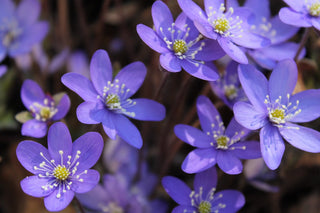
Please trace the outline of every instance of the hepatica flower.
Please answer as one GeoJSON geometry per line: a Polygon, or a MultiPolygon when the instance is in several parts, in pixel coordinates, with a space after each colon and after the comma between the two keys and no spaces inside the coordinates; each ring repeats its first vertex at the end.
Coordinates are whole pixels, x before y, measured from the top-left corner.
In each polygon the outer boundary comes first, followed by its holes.
{"type": "Polygon", "coordinates": [[[320,30],[320,1],[318,0],[283,0],[291,7],[285,7],[280,10],[279,14],[280,20],[287,24],[292,25],[299,27],[312,27],[312,26],[320,30]]]}
{"type": "Polygon", "coordinates": [[[238,159],[249,159],[261,157],[259,143],[255,141],[242,141],[243,138],[248,135],[249,130],[241,126],[233,118],[226,130],[218,112],[214,106],[206,96],[200,96],[197,100],[197,109],[200,122],[203,131],[197,129],[191,126],[180,124],[175,126],[174,131],[178,138],[191,145],[196,147],[196,149],[190,152],[182,164],[182,169],[188,173],[197,173],[205,170],[217,164],[225,173],[232,174],[238,174],[242,172],[242,162],[238,159]]]}
{"type": "Polygon", "coordinates": [[[40,138],[46,136],[48,126],[53,122],[62,119],[66,115],[69,110],[70,106],[70,100],[67,94],[61,93],[57,94],[52,97],[50,95],[46,95],[37,83],[31,80],[25,80],[22,86],[21,91],[21,98],[23,103],[28,110],[17,114],[16,119],[22,123],[23,123],[21,131],[22,135],[40,138]]]}
{"type": "Polygon", "coordinates": [[[77,109],[77,116],[80,122],[88,124],[95,124],[102,123],[106,133],[111,139],[115,139],[117,134],[128,143],[137,148],[142,147],[142,138],[138,129],[129,121],[128,117],[140,120],[157,121],[163,120],[165,116],[165,110],[164,106],[152,100],[142,98],[134,99],[129,98],[139,89],[146,75],[146,69],[143,63],[139,62],[132,63],[123,68],[112,81],[112,66],[107,52],[103,50],[97,50],[93,56],[90,65],[90,71],[92,82],[82,75],[75,73],[67,73],[62,78],[62,82],[69,88],[78,94],[85,102],[79,105],[77,109]]]}
{"type": "Polygon", "coordinates": [[[162,179],[162,184],[166,191],[171,197],[173,200],[179,204],[179,206],[175,207],[172,212],[175,213],[213,213],[217,212],[222,213],[231,213],[236,212],[243,207],[245,203],[245,199],[242,193],[238,191],[234,190],[223,190],[216,193],[217,177],[217,173],[215,167],[213,167],[203,172],[199,173],[195,175],[194,184],[194,190],[191,190],[184,182],[177,178],[171,176],[167,176],[162,179]]]}
{"type": "MultiPolygon", "coordinates": [[[[244,6],[251,9],[255,16],[251,23],[250,30],[252,32],[267,38],[271,40],[271,45],[267,47],[263,48],[255,49],[250,49],[247,53],[261,66],[267,69],[272,69],[276,66],[277,62],[286,59],[293,59],[300,45],[292,42],[287,42],[300,28],[292,26],[284,23],[280,20],[278,15],[272,17],[270,11],[269,0],[262,0],[258,1],[254,0],[247,0],[244,6]]],[[[301,59],[305,54],[305,50],[300,55],[301,59]]]]}
{"type": "Polygon", "coordinates": [[[0,61],[8,54],[11,58],[31,51],[32,46],[42,41],[48,31],[49,26],[47,22],[43,21],[37,21],[41,10],[40,3],[36,0],[24,0],[15,8],[13,1],[9,0],[2,0],[0,4],[0,61]]]}
{"type": "Polygon", "coordinates": [[[44,204],[49,211],[59,211],[67,207],[72,200],[75,193],[84,193],[89,191],[97,185],[100,177],[99,173],[95,170],[90,169],[97,161],[101,154],[103,147],[103,140],[100,134],[93,132],[89,132],[76,139],[73,143],[67,126],[61,122],[57,122],[50,127],[48,135],[48,150],[40,144],[30,140],[22,141],[18,146],[16,152],[19,162],[30,172],[34,174],[22,180],[20,184],[23,191],[27,194],[36,197],[44,197],[44,204]]]}
{"type": "Polygon", "coordinates": [[[234,105],[234,111],[236,120],[245,127],[252,130],[256,130],[261,128],[260,133],[260,142],[262,155],[267,165],[271,169],[276,169],[279,165],[284,152],[285,146],[283,138],[292,145],[302,150],[315,153],[320,152],[320,133],[312,129],[294,124],[297,122],[306,122],[314,120],[320,116],[319,105],[320,107],[320,90],[313,89],[305,91],[292,95],[294,89],[297,81],[297,66],[293,60],[288,59],[278,63],[271,75],[269,81],[265,77],[261,72],[257,70],[251,65],[240,65],[238,71],[241,84],[247,96],[251,103],[239,102],[234,105]]]}
{"type": "Polygon", "coordinates": [[[207,63],[220,58],[225,54],[216,41],[214,41],[207,39],[203,39],[203,37],[198,31],[191,20],[187,18],[185,14],[181,13],[174,23],[170,10],[163,1],[156,1],[152,7],[152,15],[154,23],[154,30],[142,24],[137,25],[137,32],[142,40],[153,49],[161,54],[160,59],[160,65],[170,72],[179,72],[182,68],[190,74],[200,79],[213,81],[218,79],[217,68],[211,63],[207,63]]]}
{"type": "Polygon", "coordinates": [[[195,25],[203,35],[211,39],[217,40],[220,45],[225,52],[227,54],[234,60],[243,64],[247,64],[248,60],[241,47],[250,48],[259,48],[264,47],[270,44],[269,40],[250,32],[250,24],[251,14],[250,10],[243,8],[234,8],[232,7],[226,8],[223,0],[204,0],[205,12],[191,0],[178,0],[179,5],[185,14],[192,20],[193,20],[195,25]]]}
{"type": "Polygon", "coordinates": [[[222,75],[217,81],[211,82],[210,83],[211,86],[216,95],[219,96],[228,107],[232,109],[234,104],[238,101],[243,101],[247,100],[246,96],[241,86],[238,76],[237,69],[239,64],[235,61],[231,61],[227,66],[225,71],[222,75]]]}

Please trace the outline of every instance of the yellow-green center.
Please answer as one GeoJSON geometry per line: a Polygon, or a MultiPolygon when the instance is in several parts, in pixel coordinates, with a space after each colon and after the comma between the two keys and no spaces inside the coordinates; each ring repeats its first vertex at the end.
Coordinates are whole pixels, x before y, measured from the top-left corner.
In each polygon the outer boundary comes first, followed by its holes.
{"type": "Polygon", "coordinates": [[[313,3],[310,7],[309,10],[309,14],[313,16],[319,16],[320,14],[320,2],[315,2],[317,3],[313,3]]]}
{"type": "Polygon", "coordinates": [[[227,32],[230,28],[229,21],[225,18],[219,18],[215,20],[214,23],[215,31],[218,31],[219,33],[223,33],[227,32]]]}
{"type": "Polygon", "coordinates": [[[274,110],[270,113],[272,117],[272,119],[283,120],[285,117],[285,113],[283,109],[276,109],[274,110]]]}
{"type": "Polygon", "coordinates": [[[199,213],[210,213],[211,211],[211,203],[207,201],[201,201],[201,202],[198,207],[198,209],[199,213]]]}
{"type": "Polygon", "coordinates": [[[118,109],[120,106],[120,97],[116,94],[108,94],[107,98],[106,99],[106,105],[111,109],[118,109]]]}
{"type": "Polygon", "coordinates": [[[49,107],[42,107],[40,111],[40,116],[44,119],[46,120],[50,118],[51,116],[51,112],[49,107]]]}
{"type": "Polygon", "coordinates": [[[173,44],[173,49],[175,53],[185,54],[183,53],[187,52],[188,48],[187,44],[184,40],[178,39],[180,40],[175,40],[173,44]]]}
{"type": "Polygon", "coordinates": [[[228,148],[228,143],[230,139],[229,138],[229,137],[222,135],[223,136],[219,136],[216,140],[218,146],[216,147],[219,148],[228,148]]]}
{"type": "Polygon", "coordinates": [[[64,166],[59,165],[54,169],[53,174],[56,179],[58,179],[62,181],[66,180],[69,176],[70,174],[69,170],[63,165],[64,166]]]}
{"type": "Polygon", "coordinates": [[[237,95],[237,89],[232,85],[225,87],[225,94],[228,99],[234,99],[237,95]]]}

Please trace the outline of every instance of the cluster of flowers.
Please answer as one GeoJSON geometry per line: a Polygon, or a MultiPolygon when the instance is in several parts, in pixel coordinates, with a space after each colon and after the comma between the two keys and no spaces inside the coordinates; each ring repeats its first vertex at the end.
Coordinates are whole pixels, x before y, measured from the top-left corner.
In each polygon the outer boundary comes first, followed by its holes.
{"type": "MultiPolygon", "coordinates": [[[[207,96],[198,96],[196,104],[201,130],[185,124],[177,124],[174,128],[175,135],[181,140],[196,148],[187,155],[181,167],[185,173],[195,174],[194,191],[176,177],[167,176],[162,179],[162,184],[167,193],[179,204],[172,212],[237,212],[245,203],[244,194],[235,190],[224,190],[216,193],[217,177],[216,165],[225,173],[232,175],[240,174],[243,170],[241,159],[254,159],[262,157],[268,168],[274,170],[279,167],[285,148],[284,139],[293,146],[304,151],[316,153],[320,152],[320,132],[297,124],[311,121],[320,117],[320,90],[316,89],[307,90],[294,94],[294,90],[298,76],[297,66],[294,60],[304,57],[306,51],[298,44],[287,41],[302,27],[314,27],[320,31],[320,2],[316,0],[284,0],[290,7],[281,9],[279,15],[271,17],[268,0],[247,0],[241,7],[236,0],[204,0],[205,11],[191,0],[177,0],[183,12],[174,21],[168,6],[161,1],[156,1],[152,7],[153,29],[142,24],[137,25],[137,33],[144,42],[154,50],[160,53],[160,65],[169,72],[178,72],[183,69],[194,77],[210,82],[212,89],[235,114],[226,128],[218,111],[207,96]],[[232,59],[221,77],[213,62],[226,55],[232,59]],[[260,142],[247,139],[252,130],[259,130],[260,142]],[[259,69],[273,70],[268,80],[259,69]]],[[[148,197],[157,183],[157,178],[150,172],[146,164],[138,160],[137,151],[143,144],[141,133],[129,118],[144,121],[162,121],[165,117],[166,111],[163,105],[153,100],[142,98],[131,98],[141,86],[145,78],[147,70],[143,62],[134,62],[121,69],[114,77],[108,53],[104,50],[97,50],[92,57],[89,68],[90,76],[72,72],[63,75],[61,81],[65,86],[79,95],[85,101],[77,107],[76,114],[79,121],[85,124],[102,124],[103,130],[116,146],[113,150],[109,145],[105,152],[112,149],[113,153],[104,154],[105,160],[113,174],[103,175],[103,185],[98,184],[100,179],[100,172],[91,169],[100,158],[104,144],[102,136],[96,132],[87,132],[73,142],[67,126],[62,122],[58,122],[68,113],[71,103],[67,93],[59,93],[53,96],[44,93],[39,85],[33,80],[25,80],[21,89],[21,99],[28,111],[17,114],[16,119],[22,123],[21,135],[40,138],[47,135],[48,149],[37,142],[26,140],[19,143],[16,153],[19,161],[33,176],[27,177],[21,181],[21,187],[24,192],[34,197],[43,197],[46,208],[50,211],[60,211],[68,206],[75,195],[81,203],[93,212],[163,212],[167,210],[166,204],[157,199],[150,201],[148,197]],[[114,153],[126,153],[126,160],[115,159],[114,153]],[[138,172],[141,179],[135,179],[138,172]]],[[[15,57],[31,51],[32,47],[43,39],[48,31],[48,23],[37,21],[40,11],[40,6],[37,0],[23,0],[16,9],[11,0],[2,0],[0,4],[0,62],[6,57],[15,57]]],[[[6,72],[6,67],[0,66],[0,76],[6,72]]]]}

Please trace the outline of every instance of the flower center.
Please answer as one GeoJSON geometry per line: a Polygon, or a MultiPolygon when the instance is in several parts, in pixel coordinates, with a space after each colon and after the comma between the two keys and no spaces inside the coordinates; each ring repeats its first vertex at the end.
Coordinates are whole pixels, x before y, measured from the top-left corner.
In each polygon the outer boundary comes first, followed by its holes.
{"type": "Polygon", "coordinates": [[[313,16],[319,16],[320,14],[320,2],[315,2],[317,3],[313,3],[309,8],[309,14],[313,16]]]}
{"type": "Polygon", "coordinates": [[[30,107],[30,110],[33,114],[36,120],[42,121],[45,122],[51,119],[58,111],[58,110],[55,106],[55,105],[54,101],[50,100],[47,98],[45,98],[43,102],[43,104],[37,102],[33,103],[30,107]]]}
{"type": "Polygon", "coordinates": [[[213,25],[215,29],[215,31],[221,34],[223,34],[229,30],[230,29],[230,25],[228,20],[226,18],[222,17],[223,18],[219,18],[213,21],[213,25]]]}
{"type": "Polygon", "coordinates": [[[62,181],[66,180],[69,176],[70,175],[70,171],[63,165],[64,166],[59,165],[54,169],[53,174],[53,176],[57,179],[61,180],[62,181]]]}
{"type": "Polygon", "coordinates": [[[211,211],[211,203],[207,201],[201,201],[201,202],[198,207],[198,209],[199,213],[210,213],[211,211]]]}
{"type": "Polygon", "coordinates": [[[188,47],[186,41],[185,41],[181,39],[177,39],[179,40],[175,40],[173,45],[173,49],[175,53],[180,55],[186,53],[188,49],[188,47]]]}
{"type": "Polygon", "coordinates": [[[229,137],[223,135],[216,138],[217,145],[217,148],[224,149],[228,149],[228,142],[230,141],[229,137]]]}
{"type": "Polygon", "coordinates": [[[115,109],[119,109],[121,108],[120,99],[118,95],[116,94],[108,94],[106,100],[106,104],[108,108],[112,110],[115,109]]]}
{"type": "Polygon", "coordinates": [[[51,116],[51,112],[49,107],[42,107],[40,111],[40,116],[44,119],[46,120],[50,118],[51,116]]]}
{"type": "Polygon", "coordinates": [[[284,123],[285,123],[284,118],[285,120],[285,113],[284,109],[280,109],[278,108],[273,110],[269,113],[269,117],[271,121],[277,124],[284,123]]]}
{"type": "Polygon", "coordinates": [[[224,89],[225,90],[225,94],[227,97],[227,98],[231,100],[237,97],[237,90],[234,85],[226,85],[224,89]]]}

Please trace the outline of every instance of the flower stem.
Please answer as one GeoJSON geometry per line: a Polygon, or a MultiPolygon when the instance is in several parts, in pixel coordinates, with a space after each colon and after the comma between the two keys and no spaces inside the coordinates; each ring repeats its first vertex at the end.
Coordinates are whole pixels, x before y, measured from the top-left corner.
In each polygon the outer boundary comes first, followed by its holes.
{"type": "Polygon", "coordinates": [[[77,209],[78,209],[80,213],[85,213],[85,211],[79,200],[78,200],[76,196],[75,196],[73,200],[75,204],[77,209]]]}
{"type": "Polygon", "coordinates": [[[302,38],[298,49],[295,55],[294,60],[297,61],[300,54],[303,49],[303,48],[305,45],[309,36],[310,32],[310,28],[306,28],[302,38]]]}
{"type": "Polygon", "coordinates": [[[162,77],[160,85],[157,90],[153,99],[157,101],[159,101],[158,98],[159,100],[162,91],[165,86],[167,81],[169,77],[169,72],[165,70],[162,72],[164,72],[162,77]]]}
{"type": "Polygon", "coordinates": [[[227,0],[224,0],[225,11],[224,12],[228,11],[227,10],[227,0]]]}

